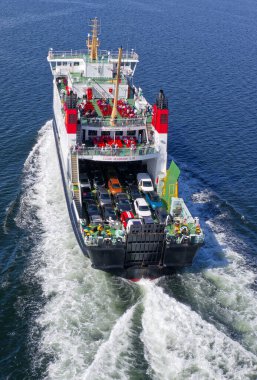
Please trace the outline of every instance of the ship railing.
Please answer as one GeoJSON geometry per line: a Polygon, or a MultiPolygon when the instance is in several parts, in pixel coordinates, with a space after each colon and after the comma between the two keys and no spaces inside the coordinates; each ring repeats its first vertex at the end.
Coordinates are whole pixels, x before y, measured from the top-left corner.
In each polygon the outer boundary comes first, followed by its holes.
{"type": "Polygon", "coordinates": [[[84,49],[82,50],[78,50],[60,51],[55,51],[51,49],[50,49],[48,53],[48,58],[51,59],[56,59],[61,58],[59,59],[68,58],[82,58],[89,53],[84,49]]]}
{"type": "MultiPolygon", "coordinates": [[[[70,77],[72,82],[75,83],[85,84],[89,85],[90,82],[89,82],[89,78],[82,76],[81,77],[81,73],[69,72],[70,77]]],[[[100,86],[100,83],[104,83],[104,84],[108,83],[109,84],[115,84],[115,79],[114,79],[111,77],[97,77],[93,78],[93,76],[90,80],[92,82],[92,81],[96,83],[96,87],[97,86],[100,86]]],[[[103,95],[100,96],[102,97],[109,98],[113,98],[113,95],[105,90],[104,89],[105,94],[103,95]]],[[[123,78],[120,79],[120,84],[127,84],[127,80],[123,78]]],[[[91,86],[95,86],[95,84],[94,83],[90,83],[93,85],[91,86]]]]}
{"type": "Polygon", "coordinates": [[[141,126],[145,126],[148,118],[144,117],[128,118],[116,119],[113,121],[109,118],[97,118],[99,117],[93,118],[89,118],[83,117],[82,116],[81,121],[82,126],[97,127],[115,127],[113,128],[120,127],[126,127],[141,126]]]}
{"type": "MultiPolygon", "coordinates": [[[[53,49],[49,49],[48,55],[48,59],[56,59],[61,58],[59,59],[68,58],[89,58],[89,54],[87,49],[76,50],[60,51],[54,51],[53,49]]],[[[106,50],[98,50],[98,59],[96,62],[100,62],[105,59],[109,60],[118,59],[118,51],[106,50]]],[[[137,53],[132,49],[131,51],[126,50],[128,51],[123,52],[123,56],[122,60],[138,60],[139,57],[137,53]]]]}
{"type": "Polygon", "coordinates": [[[80,156],[90,156],[113,157],[129,157],[142,156],[156,154],[160,151],[155,146],[147,145],[141,145],[131,148],[117,148],[109,146],[107,147],[87,147],[83,144],[79,146],[72,147],[72,153],[76,153],[80,156]]]}
{"type": "MultiPolygon", "coordinates": [[[[139,58],[138,54],[132,49],[131,51],[124,51],[123,54],[122,59],[123,61],[127,59],[128,60],[138,60],[139,58]]],[[[113,59],[117,60],[118,58],[118,51],[107,51],[107,57],[108,55],[109,59],[113,59]]]]}

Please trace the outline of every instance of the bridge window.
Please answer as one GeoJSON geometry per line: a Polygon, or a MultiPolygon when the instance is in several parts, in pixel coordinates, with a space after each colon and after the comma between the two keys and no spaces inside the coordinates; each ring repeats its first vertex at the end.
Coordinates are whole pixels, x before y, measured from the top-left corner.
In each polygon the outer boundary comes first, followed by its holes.
{"type": "Polygon", "coordinates": [[[88,130],[88,136],[97,136],[97,131],[95,130],[88,130]]]}
{"type": "Polygon", "coordinates": [[[127,135],[130,136],[135,136],[136,135],[136,131],[135,130],[133,131],[127,131],[127,135]]]}

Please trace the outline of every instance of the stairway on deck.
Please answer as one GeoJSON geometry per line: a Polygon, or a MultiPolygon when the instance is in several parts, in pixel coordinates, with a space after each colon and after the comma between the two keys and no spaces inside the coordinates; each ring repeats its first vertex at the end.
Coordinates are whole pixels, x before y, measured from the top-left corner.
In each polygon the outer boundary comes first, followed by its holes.
{"type": "Polygon", "coordinates": [[[99,117],[103,117],[103,115],[98,105],[96,100],[93,100],[91,101],[93,105],[95,110],[97,113],[99,117]]]}
{"type": "Polygon", "coordinates": [[[74,200],[77,210],[79,216],[81,217],[82,212],[81,201],[80,189],[79,185],[78,166],[78,158],[77,153],[73,153],[71,157],[71,161],[72,177],[72,184],[73,188],[74,200]]]}
{"type": "Polygon", "coordinates": [[[94,90],[98,93],[100,98],[114,98],[114,95],[111,93],[107,91],[94,79],[93,78],[93,82],[94,90]]]}

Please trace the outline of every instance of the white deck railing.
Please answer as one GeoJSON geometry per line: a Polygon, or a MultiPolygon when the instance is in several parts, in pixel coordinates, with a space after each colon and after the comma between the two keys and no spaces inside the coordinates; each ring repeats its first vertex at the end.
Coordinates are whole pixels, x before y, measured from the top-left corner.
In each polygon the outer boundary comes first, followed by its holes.
{"type": "Polygon", "coordinates": [[[148,158],[145,156],[153,157],[158,155],[159,151],[155,146],[142,145],[131,148],[125,148],[105,147],[87,147],[83,144],[80,146],[72,148],[72,154],[77,153],[80,158],[84,157],[86,159],[96,160],[103,161],[127,161],[142,160],[148,158]]]}
{"type": "MultiPolygon", "coordinates": [[[[56,51],[52,50],[51,48],[48,53],[48,58],[49,60],[53,59],[74,58],[87,58],[89,55],[88,50],[84,49],[80,50],[56,51]]],[[[99,63],[102,59],[114,60],[118,59],[118,51],[99,50],[98,53],[98,59],[99,63]]],[[[130,51],[125,51],[123,54],[122,60],[133,60],[137,61],[139,57],[137,53],[132,50],[130,51]]]]}

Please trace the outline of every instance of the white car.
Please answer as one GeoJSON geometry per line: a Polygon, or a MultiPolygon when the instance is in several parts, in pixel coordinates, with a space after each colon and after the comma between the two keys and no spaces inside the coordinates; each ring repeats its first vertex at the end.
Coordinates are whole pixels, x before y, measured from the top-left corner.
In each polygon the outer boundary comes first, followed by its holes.
{"type": "Polygon", "coordinates": [[[151,211],[147,203],[144,198],[138,198],[134,201],[134,205],[135,211],[139,218],[142,218],[151,216],[151,211]]]}
{"type": "Polygon", "coordinates": [[[139,190],[145,192],[149,192],[154,191],[153,183],[152,182],[151,178],[148,173],[138,173],[137,176],[137,181],[139,190]]]}
{"type": "Polygon", "coordinates": [[[142,219],[129,219],[126,227],[127,232],[130,232],[132,227],[135,227],[142,226],[142,219]]]}

